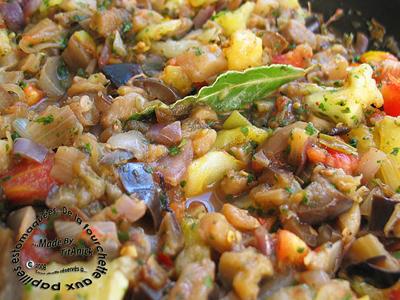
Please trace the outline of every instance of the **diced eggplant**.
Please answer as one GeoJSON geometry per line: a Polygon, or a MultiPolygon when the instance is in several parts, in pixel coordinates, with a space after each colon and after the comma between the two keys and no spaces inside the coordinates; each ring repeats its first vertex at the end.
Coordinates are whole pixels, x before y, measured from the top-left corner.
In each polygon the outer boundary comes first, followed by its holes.
{"type": "Polygon", "coordinates": [[[119,167],[118,170],[122,184],[128,194],[135,194],[136,197],[145,202],[151,214],[153,220],[153,224],[155,228],[159,227],[161,220],[161,214],[162,210],[161,203],[159,197],[159,190],[158,186],[154,181],[151,172],[151,168],[143,163],[128,163],[119,167]]]}
{"type": "Polygon", "coordinates": [[[325,179],[322,176],[318,175],[311,184],[307,186],[305,199],[295,210],[300,220],[301,221],[310,224],[319,224],[325,221],[334,219],[351,208],[354,202],[347,196],[341,192],[325,179]]]}
{"type": "Polygon", "coordinates": [[[127,63],[123,63],[125,64],[116,64],[106,65],[102,70],[102,71],[109,80],[117,87],[119,87],[127,83],[132,77],[143,73],[141,67],[137,64],[127,63]]]}
{"type": "Polygon", "coordinates": [[[387,258],[384,256],[378,256],[362,262],[348,266],[347,271],[350,276],[359,276],[363,277],[366,282],[373,285],[378,288],[388,288],[390,287],[400,280],[400,270],[394,271],[387,270],[376,265],[376,264],[387,258]]]}
{"type": "Polygon", "coordinates": [[[311,247],[316,247],[318,244],[318,233],[308,224],[300,222],[297,217],[291,216],[293,217],[282,219],[283,228],[290,231],[294,233],[301,238],[304,242],[311,247]]]}
{"type": "Polygon", "coordinates": [[[395,205],[399,203],[399,202],[383,196],[378,195],[374,195],[372,202],[371,213],[369,223],[369,230],[377,232],[383,232],[384,228],[386,224],[390,218],[395,208],[395,205]]]}
{"type": "Polygon", "coordinates": [[[161,81],[156,79],[150,78],[140,78],[132,80],[132,84],[139,87],[143,88],[152,98],[157,99],[167,104],[171,104],[180,98],[174,90],[166,85],[161,81]]]}

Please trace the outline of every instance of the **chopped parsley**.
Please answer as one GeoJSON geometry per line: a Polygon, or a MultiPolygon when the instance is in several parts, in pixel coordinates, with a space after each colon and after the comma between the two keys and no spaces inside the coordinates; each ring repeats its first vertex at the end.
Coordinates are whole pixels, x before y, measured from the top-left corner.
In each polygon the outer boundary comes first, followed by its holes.
{"type": "Polygon", "coordinates": [[[13,132],[11,135],[12,140],[15,141],[16,139],[21,137],[17,132],[13,132]]]}
{"type": "Polygon", "coordinates": [[[175,156],[179,154],[181,151],[181,149],[177,146],[173,146],[169,148],[168,147],[168,151],[171,156],[175,156]]]}
{"type": "Polygon", "coordinates": [[[88,154],[91,155],[92,151],[92,145],[90,143],[86,143],[83,148],[83,151],[88,154]]]}
{"type": "Polygon", "coordinates": [[[99,1],[97,7],[100,10],[107,10],[110,6],[112,1],[110,0],[102,0],[104,1],[99,1]]]}
{"type": "Polygon", "coordinates": [[[400,251],[397,251],[391,254],[397,259],[400,259],[400,251]]]}
{"type": "Polygon", "coordinates": [[[398,152],[399,154],[400,148],[398,147],[394,147],[396,148],[393,148],[390,154],[397,156],[398,152]]]}
{"type": "Polygon", "coordinates": [[[357,148],[358,142],[358,140],[354,138],[351,138],[349,141],[349,145],[353,146],[351,147],[357,148]]]}
{"type": "Polygon", "coordinates": [[[206,276],[204,279],[204,285],[208,288],[212,288],[213,284],[213,280],[212,280],[211,276],[206,276]]]}
{"type": "Polygon", "coordinates": [[[318,107],[319,107],[320,110],[325,111],[326,111],[326,108],[324,104],[322,103],[320,103],[318,107]]]}
{"type": "Polygon", "coordinates": [[[118,212],[116,208],[114,207],[112,207],[111,210],[113,214],[118,214],[118,212]]]}
{"type": "Polygon", "coordinates": [[[118,231],[118,238],[119,240],[124,242],[129,240],[129,233],[125,231],[118,231]]]}
{"type": "Polygon", "coordinates": [[[77,71],[76,75],[80,77],[87,78],[88,76],[87,72],[83,69],[81,68],[80,67],[77,71]]]}
{"type": "Polygon", "coordinates": [[[54,120],[54,116],[50,114],[50,115],[42,117],[40,117],[33,122],[39,123],[45,125],[51,124],[54,120]]]}
{"type": "Polygon", "coordinates": [[[200,56],[204,53],[203,52],[199,47],[194,47],[193,50],[194,48],[194,53],[196,56],[200,56]]]}
{"type": "Polygon", "coordinates": [[[248,174],[247,179],[247,184],[249,184],[255,181],[256,178],[255,177],[253,174],[248,174]]]}
{"type": "Polygon", "coordinates": [[[317,129],[314,127],[312,123],[308,123],[305,129],[305,132],[309,135],[311,136],[317,133],[317,129]]]}
{"type": "Polygon", "coordinates": [[[285,190],[290,194],[294,193],[293,192],[293,189],[289,187],[286,187],[285,190]]]}
{"type": "Polygon", "coordinates": [[[303,253],[305,250],[305,248],[303,247],[298,247],[296,251],[299,253],[303,253]]]}
{"type": "Polygon", "coordinates": [[[240,130],[245,136],[247,136],[249,132],[249,128],[247,127],[241,127],[240,130]]]}
{"type": "Polygon", "coordinates": [[[183,189],[186,185],[188,183],[184,180],[180,182],[180,185],[183,189]]]}
{"type": "Polygon", "coordinates": [[[349,107],[347,107],[340,112],[344,113],[350,113],[351,111],[349,107]]]}
{"type": "Polygon", "coordinates": [[[143,168],[145,172],[148,172],[146,173],[152,174],[154,170],[153,169],[150,165],[145,165],[143,168]]]}
{"type": "Polygon", "coordinates": [[[132,23],[129,21],[125,21],[127,22],[123,23],[122,29],[122,33],[125,34],[129,32],[130,30],[131,32],[132,27],[132,23]]]}
{"type": "Polygon", "coordinates": [[[306,205],[308,205],[310,201],[307,196],[305,193],[301,202],[301,204],[306,205]]]}

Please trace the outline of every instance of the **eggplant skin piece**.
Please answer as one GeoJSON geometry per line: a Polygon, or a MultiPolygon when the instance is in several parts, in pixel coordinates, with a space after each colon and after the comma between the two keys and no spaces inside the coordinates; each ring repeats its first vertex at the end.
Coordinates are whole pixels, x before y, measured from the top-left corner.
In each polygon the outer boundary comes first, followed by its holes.
{"type": "Polygon", "coordinates": [[[369,230],[376,232],[383,232],[384,228],[386,224],[390,218],[395,208],[396,204],[400,203],[399,201],[395,201],[389,198],[378,195],[374,195],[371,208],[371,214],[369,224],[369,230]]]}
{"type": "Polygon", "coordinates": [[[147,207],[151,214],[153,221],[154,228],[156,229],[159,227],[161,220],[162,207],[161,207],[159,187],[154,181],[153,177],[147,165],[143,163],[127,163],[118,167],[118,172],[123,186],[127,193],[135,195],[139,199],[144,201],[147,207]]]}
{"type": "Polygon", "coordinates": [[[322,176],[318,175],[310,185],[305,189],[308,201],[299,205],[295,210],[301,222],[307,223],[312,225],[335,219],[341,214],[349,210],[353,204],[353,200],[352,200],[334,187],[324,178],[322,176]]]}
{"type": "Polygon", "coordinates": [[[396,284],[399,279],[400,281],[400,270],[396,271],[389,271],[382,268],[378,267],[374,264],[378,261],[386,258],[383,256],[379,256],[370,259],[366,261],[351,265],[347,267],[347,271],[348,275],[353,276],[360,276],[368,283],[376,287],[381,289],[388,288],[396,284]]]}
{"type": "Polygon", "coordinates": [[[112,83],[114,86],[119,87],[127,83],[131,78],[135,76],[143,73],[142,69],[141,69],[140,65],[136,64],[129,63],[126,63],[122,64],[115,64],[107,65],[103,67],[102,71],[105,75],[112,83]]]}

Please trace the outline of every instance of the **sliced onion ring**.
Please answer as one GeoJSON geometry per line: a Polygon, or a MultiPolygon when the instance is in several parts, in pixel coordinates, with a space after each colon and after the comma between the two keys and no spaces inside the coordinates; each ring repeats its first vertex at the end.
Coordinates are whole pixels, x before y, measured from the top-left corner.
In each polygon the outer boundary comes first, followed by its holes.
{"type": "Polygon", "coordinates": [[[212,193],[210,192],[208,193],[202,194],[202,195],[191,198],[186,201],[185,204],[186,209],[187,209],[194,203],[199,203],[205,207],[209,213],[215,211],[214,205],[211,202],[212,193]]]}
{"type": "Polygon", "coordinates": [[[45,159],[48,152],[48,150],[44,147],[34,142],[29,139],[23,138],[17,138],[15,141],[13,149],[13,154],[17,154],[22,156],[22,157],[30,159],[35,161],[39,163],[42,163],[45,159]]]}

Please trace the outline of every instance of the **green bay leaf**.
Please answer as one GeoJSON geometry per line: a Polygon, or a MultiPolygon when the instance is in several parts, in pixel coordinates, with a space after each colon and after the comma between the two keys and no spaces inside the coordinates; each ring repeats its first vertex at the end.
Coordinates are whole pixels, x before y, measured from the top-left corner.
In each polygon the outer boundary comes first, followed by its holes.
{"type": "MultiPolygon", "coordinates": [[[[222,113],[245,108],[257,100],[261,100],[274,92],[281,86],[304,76],[306,71],[302,69],[286,65],[271,65],[252,68],[242,71],[229,71],[219,76],[212,85],[201,88],[197,94],[188,96],[180,100],[169,106],[175,116],[179,116],[187,113],[192,106],[200,104],[208,105],[217,112],[222,113]]],[[[151,114],[158,106],[167,107],[157,102],[149,106],[141,113],[135,114],[135,118],[139,118],[151,114]]]]}

